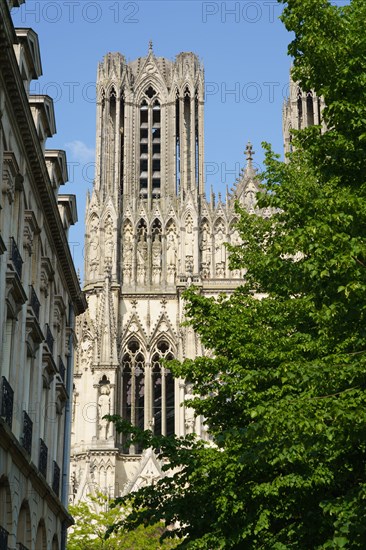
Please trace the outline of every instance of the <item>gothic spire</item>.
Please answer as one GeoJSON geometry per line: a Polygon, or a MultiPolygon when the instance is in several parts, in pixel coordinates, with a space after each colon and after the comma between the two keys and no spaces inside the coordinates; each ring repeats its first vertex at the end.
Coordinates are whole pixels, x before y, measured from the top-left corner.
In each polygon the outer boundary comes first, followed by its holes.
{"type": "Polygon", "coordinates": [[[249,177],[255,177],[255,170],[253,167],[253,157],[255,153],[255,151],[253,151],[253,146],[249,140],[248,142],[244,153],[246,156],[247,163],[245,169],[244,174],[249,177]]]}

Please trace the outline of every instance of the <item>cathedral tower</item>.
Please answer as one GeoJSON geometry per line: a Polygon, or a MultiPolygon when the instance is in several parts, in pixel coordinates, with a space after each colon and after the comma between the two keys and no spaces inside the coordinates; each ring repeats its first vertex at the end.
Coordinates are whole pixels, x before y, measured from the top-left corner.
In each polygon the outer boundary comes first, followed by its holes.
{"type": "Polygon", "coordinates": [[[315,125],[322,125],[322,131],[326,131],[326,126],[322,118],[322,112],[325,106],[324,101],[322,97],[318,97],[314,90],[305,91],[301,89],[298,82],[294,82],[290,76],[289,92],[289,96],[284,102],[282,124],[283,128],[284,148],[285,154],[292,151],[292,141],[291,130],[300,130],[315,125]]]}
{"type": "Polygon", "coordinates": [[[85,290],[89,306],[87,313],[81,317],[77,327],[78,349],[75,368],[72,455],[72,499],[79,500],[98,490],[114,496],[161,476],[160,467],[154,456],[126,443],[102,417],[109,413],[117,413],[133,424],[160,434],[203,433],[202,421],[194,417],[190,409],[181,405],[190,390],[183,381],[174,379],[162,359],[193,357],[205,353],[192,329],[182,326],[184,311],[181,294],[192,282],[210,296],[223,291],[230,293],[240,282],[243,273],[230,271],[225,242],[238,243],[234,205],[236,198],[253,211],[257,184],[252,162],[252,147],[247,147],[247,166],[224,202],[212,194],[210,202],[206,201],[204,191],[204,82],[203,69],[195,53],[180,53],[174,61],[155,56],[151,44],[147,56],[128,63],[120,53],[107,54],[98,68],[97,97],[96,175],[92,194],[87,199],[85,250],[85,290]]]}

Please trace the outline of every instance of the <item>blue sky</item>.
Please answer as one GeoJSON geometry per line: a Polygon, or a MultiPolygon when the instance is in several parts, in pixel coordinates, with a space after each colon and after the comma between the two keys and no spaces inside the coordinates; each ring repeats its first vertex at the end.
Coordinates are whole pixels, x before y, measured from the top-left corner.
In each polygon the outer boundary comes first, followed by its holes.
{"type": "Polygon", "coordinates": [[[70,232],[70,245],[76,266],[83,272],[84,209],[87,189],[92,189],[95,141],[95,82],[98,63],[108,51],[120,51],[129,60],[146,55],[150,38],[156,55],[173,59],[180,51],[194,51],[204,64],[206,85],[205,134],[206,190],[212,184],[215,191],[225,192],[225,183],[231,187],[240,168],[245,163],[244,150],[248,139],[252,142],[256,152],[255,159],[260,169],[263,158],[260,143],[268,140],[277,152],[282,153],[283,146],[281,121],[283,100],[288,90],[290,59],[287,55],[287,45],[291,38],[278,18],[281,8],[274,0],[247,0],[239,2],[147,0],[143,1],[105,0],[94,1],[84,0],[28,0],[21,8],[13,10],[14,24],[20,27],[31,27],[38,33],[42,58],[43,76],[32,84],[31,91],[35,93],[46,93],[55,99],[57,135],[47,141],[47,148],[59,148],[67,150],[70,182],[60,192],[77,194],[79,222],[70,232]]]}

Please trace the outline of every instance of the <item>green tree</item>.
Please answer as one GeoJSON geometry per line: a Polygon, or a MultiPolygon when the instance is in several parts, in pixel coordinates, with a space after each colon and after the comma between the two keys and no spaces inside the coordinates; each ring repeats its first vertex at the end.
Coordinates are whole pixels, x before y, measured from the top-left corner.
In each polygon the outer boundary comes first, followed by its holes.
{"type": "Polygon", "coordinates": [[[76,505],[70,505],[69,510],[74,518],[75,524],[68,533],[67,550],[158,550],[171,549],[175,547],[177,542],[172,540],[161,543],[159,539],[165,531],[163,524],[147,525],[146,527],[141,525],[131,532],[123,529],[113,532],[106,540],[106,534],[109,527],[116,522],[121,520],[126,513],[121,507],[111,507],[112,501],[103,494],[99,494],[95,497],[89,495],[89,504],[85,502],[81,502],[76,505]]]}
{"type": "MultiPolygon", "coordinates": [[[[187,317],[206,347],[214,352],[214,358],[204,357],[171,366],[174,374],[192,382],[196,396],[190,404],[207,419],[212,440],[208,445],[193,438],[161,438],[129,428],[115,416],[116,427],[154,447],[174,471],[153,487],[146,487],[133,496],[133,511],[119,524],[129,528],[162,520],[178,527],[173,531],[182,539],[179,548],[206,549],[366,549],[366,322],[365,318],[366,274],[366,1],[352,0],[345,6],[333,5],[329,0],[279,0],[284,6],[282,21],[295,36],[288,49],[294,60],[293,78],[305,89],[312,89],[325,98],[324,118],[329,130],[322,134],[318,126],[294,133],[294,149],[285,165],[265,143],[266,159],[258,207],[274,209],[270,220],[240,210],[239,228],[244,245],[231,249],[233,266],[247,268],[246,283],[231,296],[213,300],[190,288],[185,294],[187,317]]],[[[128,497],[119,501],[127,505],[128,497]]]]}

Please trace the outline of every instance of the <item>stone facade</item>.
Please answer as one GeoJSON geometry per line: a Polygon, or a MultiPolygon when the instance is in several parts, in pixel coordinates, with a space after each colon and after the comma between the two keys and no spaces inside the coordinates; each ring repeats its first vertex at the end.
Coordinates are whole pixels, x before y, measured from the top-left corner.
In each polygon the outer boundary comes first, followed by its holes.
{"type": "Polygon", "coordinates": [[[53,102],[49,96],[29,96],[29,82],[42,74],[37,34],[31,29],[14,29],[9,10],[22,4],[23,0],[0,2],[0,316],[0,549],[57,550],[64,547],[64,532],[72,521],[67,511],[68,460],[70,447],[70,393],[72,389],[72,364],[74,339],[74,316],[85,311],[86,305],[73,264],[67,241],[68,227],[77,220],[75,196],[58,195],[59,186],[68,180],[65,151],[45,150],[46,139],[55,133],[53,102]]]}
{"type": "Polygon", "coordinates": [[[190,394],[190,387],[182,380],[173,379],[166,364],[160,364],[161,359],[192,358],[205,353],[193,330],[182,325],[184,318],[183,290],[193,283],[207,296],[217,296],[219,292],[231,293],[243,278],[243,272],[230,270],[225,242],[239,243],[234,206],[236,200],[253,213],[258,185],[252,163],[253,153],[251,145],[246,146],[247,164],[231,191],[227,191],[225,200],[212,194],[207,202],[204,191],[204,78],[202,65],[194,53],[179,53],[174,61],[156,57],[150,44],[148,55],[128,64],[120,53],[107,54],[98,69],[97,92],[96,178],[93,190],[87,201],[85,249],[85,290],[89,306],[88,310],[77,322],[78,349],[76,354],[71,467],[71,501],[77,501],[98,490],[112,496],[131,490],[160,476],[160,467],[152,453],[141,454],[141,449],[128,445],[102,417],[108,413],[117,413],[137,426],[151,429],[157,434],[186,434],[194,431],[205,437],[205,426],[182,401],[190,394]]]}

